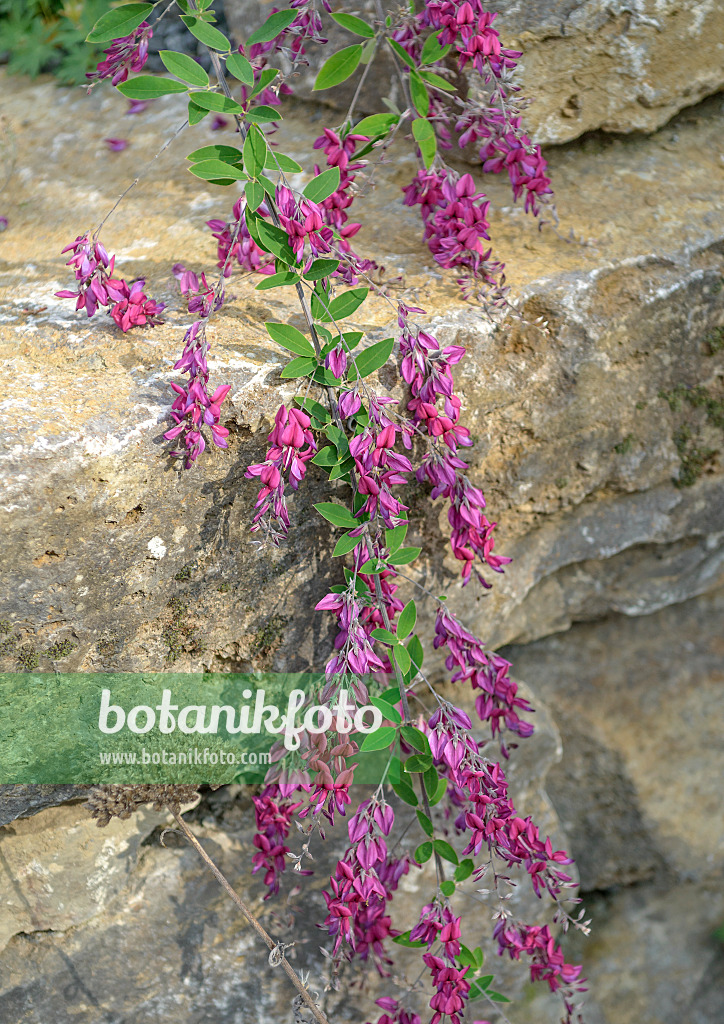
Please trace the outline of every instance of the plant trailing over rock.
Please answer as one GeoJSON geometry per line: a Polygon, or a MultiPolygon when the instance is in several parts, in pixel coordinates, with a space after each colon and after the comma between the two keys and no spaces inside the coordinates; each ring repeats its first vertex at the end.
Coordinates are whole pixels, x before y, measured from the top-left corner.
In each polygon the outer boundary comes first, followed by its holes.
{"type": "MultiPolygon", "coordinates": [[[[296,0],[271,15],[236,51],[215,25],[208,0],[126,4],[101,17],[88,39],[107,48],[90,84],[108,77],[122,94],[138,104],[171,93],[188,94],[188,126],[211,116],[230,119],[235,131],[228,141],[190,152],[189,171],[204,182],[243,187],[229,218],[210,221],[220,272],[216,282],[179,264],[172,268],[194,319],[186,333],[167,437],[184,466],[190,469],[210,442],[225,449],[228,435],[221,413],[229,385],[210,386],[208,322],[225,301],[225,284],[237,266],[261,275],[257,289],[294,288],[307,332],[286,323],[267,322],[269,338],[292,356],[281,377],[299,382],[298,395],[277,411],[265,458],[245,471],[260,484],[252,528],[266,544],[282,545],[294,521],[287,499],[303,484],[309,462],[329,474],[330,496],[314,508],[338,534],[333,556],[344,560],[344,583],[332,587],[316,608],[335,617],[338,631],[318,702],[331,707],[347,692],[351,711],[371,700],[387,722],[359,745],[350,729],[309,735],[293,760],[278,761],[254,801],[257,829],[253,865],[273,897],[287,865],[305,875],[311,839],[348,811],[349,848],[337,864],[325,895],[329,959],[335,971],[356,956],[389,979],[393,944],[418,948],[430,986],[431,1024],[469,1022],[471,1001],[506,1002],[485,973],[474,927],[459,911],[459,888],[469,879],[482,884],[474,898],[492,907],[498,952],[528,964],[531,980],[543,980],[562,997],[566,1020],[578,1019],[581,968],[566,963],[551,924],[588,930],[582,914],[571,916],[569,857],[513,806],[504,766],[511,745],[534,731],[506,660],[492,652],[447,609],[444,599],[424,592],[437,606],[433,647],[442,652],[451,681],[472,686],[477,714],[491,735],[477,741],[469,715],[441,696],[426,673],[416,601],[402,598],[403,588],[417,586],[414,565],[422,550],[406,541],[410,511],[399,495],[413,473],[447,509],[451,545],[463,582],[487,587],[510,560],[497,553],[484,495],[468,475],[462,451],[471,444],[452,372],[466,350],[437,340],[421,308],[390,300],[375,282],[376,263],[352,248],[361,225],[349,218],[361,183],[371,184],[376,166],[397,144],[414,146],[420,169],[403,191],[403,201],[420,210],[424,239],[439,266],[454,272],[467,298],[480,300],[488,315],[509,306],[503,269],[489,244],[488,203],[469,173],[461,175],[444,160],[444,151],[476,143],[485,171],[508,174],[514,195],[535,218],[553,207],[545,159],[524,133],[513,75],[520,53],[503,47],[491,15],[478,0],[425,0],[368,21],[321,5],[353,41],[324,60],[315,89],[334,88],[358,74],[357,92],[341,124],[325,128],[314,144],[318,160],[302,192],[289,182],[303,168],[269,139],[310,41],[325,42],[323,16],[313,0],[296,0]],[[185,53],[160,52],[171,77],[142,75],[156,14],[167,16],[175,9],[191,33],[209,49],[214,78],[185,53]],[[402,106],[359,119],[354,112],[362,85],[382,48],[391,56],[404,100],[402,106]],[[394,336],[365,345],[364,333],[344,326],[372,290],[385,295],[397,322],[394,336]],[[417,920],[393,923],[394,895],[402,876],[434,861],[435,876],[417,920]],[[553,922],[532,924],[519,918],[508,898],[518,874],[553,907],[553,922]],[[382,780],[370,798],[352,806],[356,753],[386,751],[382,780]],[[415,809],[421,841],[413,854],[396,854],[392,793],[415,809]],[[409,394],[405,409],[382,390],[373,375],[392,360],[409,394]],[[461,93],[461,75],[475,72],[481,81],[476,100],[461,93]],[[306,837],[300,854],[288,839],[295,824],[306,837]]],[[[99,241],[100,227],[68,245],[77,288],[61,292],[91,317],[104,307],[123,331],[158,324],[164,307],[145,294],[145,282],[115,278],[115,261],[99,241]]],[[[397,991],[391,988],[380,1000],[380,1024],[420,1021],[417,991],[397,991]]],[[[319,1021],[326,1018],[290,969],[301,998],[319,1021]]],[[[287,964],[283,949],[261,933],[279,963],[287,964]]],[[[178,814],[179,799],[161,797],[178,814]]],[[[187,838],[209,859],[182,823],[187,838]]]]}

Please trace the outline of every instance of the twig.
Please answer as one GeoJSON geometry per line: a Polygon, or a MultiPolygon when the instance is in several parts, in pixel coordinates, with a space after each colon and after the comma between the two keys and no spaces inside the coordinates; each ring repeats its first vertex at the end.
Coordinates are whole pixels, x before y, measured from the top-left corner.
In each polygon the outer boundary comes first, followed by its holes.
{"type": "Polygon", "coordinates": [[[227,894],[241,911],[248,922],[270,950],[270,961],[271,966],[281,965],[305,1004],[311,1011],[318,1024],[330,1024],[318,1006],[294,969],[289,963],[284,953],[284,944],[275,942],[255,916],[249,907],[234,889],[212,859],[204,849],[175,806],[168,804],[168,809],[176,820],[185,837],[199,854],[221,885],[227,894]]]}

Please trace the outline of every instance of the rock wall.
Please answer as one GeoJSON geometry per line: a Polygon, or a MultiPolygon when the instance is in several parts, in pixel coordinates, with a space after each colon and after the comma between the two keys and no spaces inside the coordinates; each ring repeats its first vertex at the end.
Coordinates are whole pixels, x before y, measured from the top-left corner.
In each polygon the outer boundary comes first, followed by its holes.
{"type": "MultiPolygon", "coordinates": [[[[533,140],[541,144],[564,143],[594,129],[618,133],[649,132],[660,127],[679,111],[724,87],[724,7],[715,0],[504,0],[486,4],[486,9],[499,12],[497,27],[506,46],[523,51],[519,76],[524,95],[534,101],[525,117],[533,140]]],[[[267,14],[262,0],[223,0],[227,22],[236,41],[242,43],[267,14]]],[[[399,102],[393,64],[381,53],[376,71],[359,96],[360,108],[369,113],[379,108],[381,95],[399,102]]],[[[310,68],[299,68],[299,94],[310,97],[316,73],[323,60],[323,47],[309,47],[310,68]]],[[[352,79],[322,99],[342,111],[348,106],[357,81],[352,79]]],[[[374,22],[376,7],[374,0],[332,5],[338,10],[354,13],[374,22]]],[[[325,32],[335,49],[350,44],[354,37],[340,28],[325,26],[325,32]]],[[[384,12],[396,12],[397,5],[383,3],[384,12]]]]}
{"type": "MultiPolygon", "coordinates": [[[[522,806],[571,843],[596,931],[580,953],[591,980],[589,1024],[713,1024],[722,1019],[722,954],[711,934],[723,919],[719,741],[713,726],[721,699],[722,470],[722,355],[724,347],[723,99],[713,96],[645,138],[592,136],[548,152],[564,231],[581,241],[570,242],[524,217],[501,181],[478,178],[493,202],[492,237],[526,321],[493,330],[431,262],[414,212],[399,205],[400,190],[416,170],[404,155],[384,166],[361,210],[360,250],[384,263],[389,296],[425,305],[438,336],[469,347],[458,380],[473,437],[473,478],[484,488],[502,552],[516,559],[488,597],[457,585],[453,560],[445,553],[446,519],[414,484],[408,488],[413,534],[430,553],[423,576],[492,647],[511,643],[518,676],[530,684],[540,727],[510,768],[522,806]]],[[[173,96],[126,122],[121,98],[99,89],[89,97],[13,79],[4,89],[4,114],[17,151],[0,242],[0,354],[10,386],[0,407],[2,512],[0,651],[4,670],[321,668],[331,642],[327,621],[310,610],[327,588],[332,538],[309,513],[324,484],[313,470],[293,503],[291,543],[276,554],[259,551],[249,534],[255,488],[243,470],[260,455],[277,404],[294,392],[278,376],[283,358],[266,337],[265,318],[301,324],[294,304],[240,276],[210,331],[214,380],[233,384],[226,410],[231,449],[209,453],[191,473],[178,473],[161,438],[169,404],[168,382],[188,317],[170,271],[175,262],[210,272],[216,255],[205,221],[230,210],[227,192],[197,183],[182,167],[185,151],[220,139],[204,124],[180,137],[151,167],[103,232],[124,277],[147,276],[150,293],[168,304],[165,326],[123,335],[101,318],[88,322],[52,294],[71,280],[58,251],[98,221],[185,115],[173,96]],[[113,134],[130,138],[125,153],[108,154],[103,140],[113,134]]],[[[83,792],[0,791],[1,1006],[10,1024],[174,1019],[236,1024],[252,1005],[258,1020],[287,1020],[290,996],[191,849],[162,849],[157,842],[162,816],[145,813],[104,833],[91,826],[78,802],[83,792]]],[[[205,796],[194,821],[233,882],[249,888],[249,800],[244,789],[205,796]]],[[[306,899],[271,920],[301,966],[324,976],[313,923],[327,864],[322,858],[306,899]]],[[[541,139],[560,141],[591,127],[651,128],[700,95],[678,84],[642,126],[620,104],[581,122],[547,113],[541,139]]],[[[569,47],[598,4],[568,5],[566,33],[554,31],[550,4],[527,4],[516,31],[540,37],[540,48],[569,47]]],[[[294,104],[285,115],[285,151],[305,162],[326,114],[294,104]]],[[[631,21],[608,47],[621,63],[628,33],[662,35],[639,4],[612,17],[631,21]]],[[[371,1008],[372,988],[364,1005],[347,991],[325,997],[336,1022],[357,1024],[371,1008]]],[[[384,300],[373,301],[358,324],[373,338],[388,336],[394,317],[384,300]]],[[[514,1020],[547,1024],[557,1006],[527,992],[514,1020]]],[[[687,15],[709,33],[720,8],[680,3],[665,25],[687,15]]],[[[403,917],[419,898],[411,883],[398,897],[403,917]]],[[[704,82],[709,52],[702,48],[696,72],[704,82]]],[[[550,84],[550,112],[565,92],[550,84]]],[[[598,47],[607,33],[589,32],[598,47]]]]}

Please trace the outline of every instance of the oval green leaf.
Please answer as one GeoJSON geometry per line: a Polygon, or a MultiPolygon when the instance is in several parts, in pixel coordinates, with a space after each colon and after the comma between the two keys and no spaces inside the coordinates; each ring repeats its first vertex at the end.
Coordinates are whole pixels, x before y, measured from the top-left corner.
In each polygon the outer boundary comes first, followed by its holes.
{"type": "Polygon", "coordinates": [[[353,15],[342,13],[333,13],[331,16],[334,21],[344,28],[358,35],[368,39],[374,38],[375,32],[373,28],[361,19],[353,15]]]}
{"type": "Polygon", "coordinates": [[[311,342],[296,328],[288,324],[268,322],[264,325],[272,339],[284,348],[298,355],[314,357],[315,353],[311,342]]]}
{"type": "Polygon", "coordinates": [[[181,80],[193,86],[204,88],[209,85],[209,77],[205,70],[194,60],[189,55],[168,50],[160,50],[159,55],[167,70],[181,80]]]}
{"type": "Polygon", "coordinates": [[[303,194],[308,200],[317,204],[322,202],[334,193],[340,185],[340,170],[337,165],[317,175],[308,183],[304,189],[303,194]]]}
{"type": "Polygon", "coordinates": [[[154,99],[164,95],[187,92],[188,86],[172,79],[162,78],[150,75],[138,76],[118,85],[117,89],[121,94],[130,99],[154,99]]]}
{"type": "Polygon", "coordinates": [[[130,34],[143,22],[153,9],[154,3],[131,3],[103,15],[96,23],[87,37],[86,41],[90,43],[100,43],[121,38],[130,34]]]}
{"type": "Polygon", "coordinates": [[[284,11],[279,11],[273,14],[257,29],[250,35],[246,41],[247,46],[253,45],[257,43],[267,42],[271,41],[282,32],[294,21],[297,16],[297,11],[293,10],[288,10],[284,11]]]}
{"type": "Polygon", "coordinates": [[[374,732],[367,735],[360,746],[360,752],[384,749],[390,747],[395,740],[397,733],[396,729],[391,726],[381,726],[374,732]]]}
{"type": "Polygon", "coordinates": [[[211,25],[192,16],[182,16],[182,20],[192,34],[205,45],[211,48],[225,53],[231,50],[230,42],[223,33],[211,25]]]}
{"type": "Polygon", "coordinates": [[[254,82],[254,73],[251,65],[247,58],[238,52],[233,52],[228,55],[226,59],[226,67],[228,72],[235,78],[247,87],[253,86],[254,82]]]}
{"type": "Polygon", "coordinates": [[[394,344],[394,339],[390,338],[376,343],[361,352],[355,356],[355,367],[357,372],[360,377],[366,377],[384,365],[388,360],[392,352],[394,344]]]}
{"type": "Polygon", "coordinates": [[[362,44],[355,44],[341,50],[334,54],[324,63],[317,76],[314,86],[315,91],[334,87],[347,79],[353,74],[360,62],[362,55],[362,44]]]}

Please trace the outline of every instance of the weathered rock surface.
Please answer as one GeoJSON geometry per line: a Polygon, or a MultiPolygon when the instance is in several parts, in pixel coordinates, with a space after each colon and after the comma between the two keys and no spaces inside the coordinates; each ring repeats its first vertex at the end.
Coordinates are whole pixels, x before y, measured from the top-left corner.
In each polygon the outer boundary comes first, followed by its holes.
{"type": "Polygon", "coordinates": [[[507,649],[518,673],[547,702],[555,718],[562,717],[563,759],[551,771],[547,788],[570,838],[584,889],[602,889],[629,882],[638,863],[639,879],[665,868],[680,880],[701,881],[724,873],[724,823],[721,784],[724,773],[724,748],[721,741],[721,723],[724,712],[724,642],[721,629],[724,595],[722,591],[665,609],[638,621],[617,615],[595,624],[584,624],[527,646],[507,649]]]}
{"type": "MultiPolygon", "coordinates": [[[[543,144],[567,142],[592,129],[620,133],[657,130],[679,111],[724,87],[724,8],[715,0],[636,0],[632,3],[604,0],[497,0],[485,6],[500,13],[497,25],[505,45],[523,51],[518,80],[525,96],[535,100],[526,114],[526,124],[534,141],[543,144]]],[[[383,52],[376,58],[375,75],[371,76],[359,96],[359,108],[367,113],[379,109],[382,95],[400,103],[392,63],[383,52]]],[[[258,0],[225,0],[226,19],[236,40],[241,43],[267,15],[265,5],[258,0]]],[[[323,47],[309,47],[310,68],[300,68],[296,88],[301,97],[311,96],[315,76],[325,57],[323,47]]],[[[356,77],[324,96],[324,101],[344,111],[355,91],[356,77]]],[[[373,24],[377,5],[371,0],[336,5],[338,10],[361,15],[373,24]]],[[[358,39],[333,24],[325,24],[325,33],[335,50],[350,44],[358,39]]],[[[385,12],[397,10],[396,5],[383,3],[385,12]]]]}
{"type": "MultiPolygon", "coordinates": [[[[600,623],[575,625],[566,634],[508,650],[556,715],[568,711],[561,739],[542,704],[534,736],[514,751],[509,771],[520,807],[560,838],[563,824],[580,867],[586,911],[594,919],[591,938],[566,937],[568,959],[583,963],[588,980],[586,1024],[720,1024],[724,1010],[721,945],[713,933],[724,921],[724,835],[721,828],[721,751],[722,647],[720,626],[724,595],[721,591],[639,619],[616,615],[600,623]]],[[[252,1004],[256,1019],[278,1023],[289,1019],[291,994],[283,976],[269,970],[265,955],[193,851],[168,837],[169,850],[158,847],[158,830],[142,815],[123,825],[136,830],[116,859],[123,866],[109,899],[91,916],[70,928],[57,917],[50,930],[15,933],[0,956],[0,996],[7,1024],[148,1021],[170,1011],[179,1023],[239,1024],[252,1004]]],[[[258,877],[250,877],[250,802],[240,786],[213,792],[189,817],[206,847],[234,884],[242,888],[278,939],[296,943],[291,954],[322,988],[325,977],[315,920],[322,905],[320,892],[332,854],[344,844],[338,828],[314,848],[316,873],[284,907],[262,903],[258,877]]],[[[394,980],[368,990],[324,995],[326,1011],[340,1024],[371,1020],[373,998],[406,975],[412,981],[416,950],[398,950],[394,980]]],[[[56,855],[43,841],[51,814],[69,829],[79,828],[77,805],[43,812],[22,822],[23,837],[0,829],[0,854],[20,842],[42,867],[56,855]]],[[[561,1016],[558,1002],[541,986],[527,989],[507,1012],[518,1024],[557,1024],[561,1016]]],[[[430,879],[417,872],[404,880],[394,902],[395,921],[408,924],[430,879]]],[[[487,962],[505,992],[514,993],[523,973],[491,955],[487,962]]],[[[464,924],[483,939],[490,931],[488,916],[468,908],[464,924]]],[[[97,847],[76,845],[79,874],[97,847]]],[[[67,859],[74,836],[57,835],[67,859]]],[[[481,1003],[475,1012],[498,1023],[481,1003]]]]}
{"type": "MultiPolygon", "coordinates": [[[[78,233],[96,223],[183,113],[175,98],[160,101],[126,129],[132,144],[124,154],[106,154],[103,140],[126,105],[118,96],[98,91],[88,98],[45,85],[27,87],[11,82],[5,104],[18,147],[9,229],[0,237],[0,347],[12,389],[2,404],[3,609],[0,613],[4,667],[161,669],[176,657],[176,668],[322,665],[330,624],[309,611],[325,591],[332,538],[308,512],[323,490],[313,471],[293,502],[291,543],[273,555],[259,552],[248,532],[256,486],[243,473],[262,451],[274,410],[293,391],[278,378],[283,357],[266,338],[264,319],[301,321],[288,295],[255,292],[249,279],[232,279],[229,300],[211,327],[213,379],[232,384],[226,419],[232,433],[229,452],[212,452],[190,473],[177,473],[161,438],[169,404],[169,380],[188,318],[170,272],[173,262],[210,271],[215,253],[204,221],[228,211],[232,198],[220,188],[202,186],[181,167],[183,152],[220,137],[203,126],[164,152],[103,231],[106,245],[117,252],[119,273],[146,276],[150,293],[169,304],[165,326],[121,335],[108,319],[85,320],[52,294],[72,279],[57,253],[78,233]]],[[[452,557],[444,556],[446,520],[413,484],[406,491],[416,533],[432,554],[424,572],[490,644],[534,639],[613,609],[637,616],[706,591],[721,577],[721,356],[716,329],[722,322],[722,102],[714,98],[649,139],[587,140],[552,156],[564,223],[591,244],[568,244],[508,206],[508,190],[496,179],[484,183],[495,205],[493,238],[525,315],[549,320],[550,336],[523,325],[493,331],[431,264],[414,212],[398,205],[400,188],[415,172],[403,155],[383,172],[361,215],[360,249],[385,263],[390,298],[422,299],[441,338],[469,346],[458,378],[475,444],[471,452],[474,477],[487,493],[489,515],[499,521],[498,550],[517,559],[489,597],[458,588],[452,557]]],[[[305,161],[319,128],[305,109],[289,110],[285,149],[305,161]]],[[[373,300],[360,323],[371,339],[389,334],[392,310],[382,298],[373,300]]]]}
{"type": "MultiPolygon", "coordinates": [[[[0,991],[3,1024],[24,1024],[40,1017],[46,1024],[134,1021],[141,1024],[171,1013],[178,1024],[240,1024],[254,1006],[254,1020],[279,1024],[290,1020],[293,992],[284,974],[268,966],[268,954],[192,849],[169,834],[162,849],[157,839],[166,817],[148,810],[99,830],[82,804],[44,810],[0,829],[0,904],[7,908],[0,937],[0,991]]],[[[253,811],[246,786],[230,786],[209,794],[188,818],[206,849],[279,941],[295,943],[289,955],[297,969],[310,970],[312,987],[322,991],[329,973],[318,947],[330,945],[316,924],[325,917],[322,893],[335,861],[347,847],[346,821],[339,818],[324,842],[313,840],[314,876],[299,879],[290,872],[283,878],[280,898],[264,904],[260,876],[251,876],[253,811]]],[[[532,814],[557,845],[566,842],[544,789],[546,775],[561,753],[560,737],[544,706],[540,706],[536,734],[514,753],[508,776],[521,814],[532,814]]],[[[395,990],[400,979],[419,975],[419,951],[394,946],[395,966],[392,982],[356,964],[356,974],[369,973],[365,991],[350,987],[351,973],[343,973],[341,989],[322,996],[330,1021],[353,1024],[374,1019],[374,999],[395,990]]],[[[404,877],[391,907],[400,930],[411,927],[436,886],[432,862],[404,877]]],[[[466,916],[466,937],[492,954],[490,910],[478,903],[479,913],[466,916]]],[[[403,849],[412,852],[419,842],[411,811],[393,796],[403,849]]],[[[522,991],[525,975],[516,965],[494,962],[491,967],[501,988],[510,993],[522,991]]],[[[513,895],[518,914],[538,918],[542,907],[529,886],[521,885],[513,895]]],[[[457,896],[461,912],[474,905],[476,883],[457,896]]],[[[298,850],[303,839],[293,833],[288,844],[298,850]]],[[[460,701],[472,711],[472,698],[460,701]]]]}

